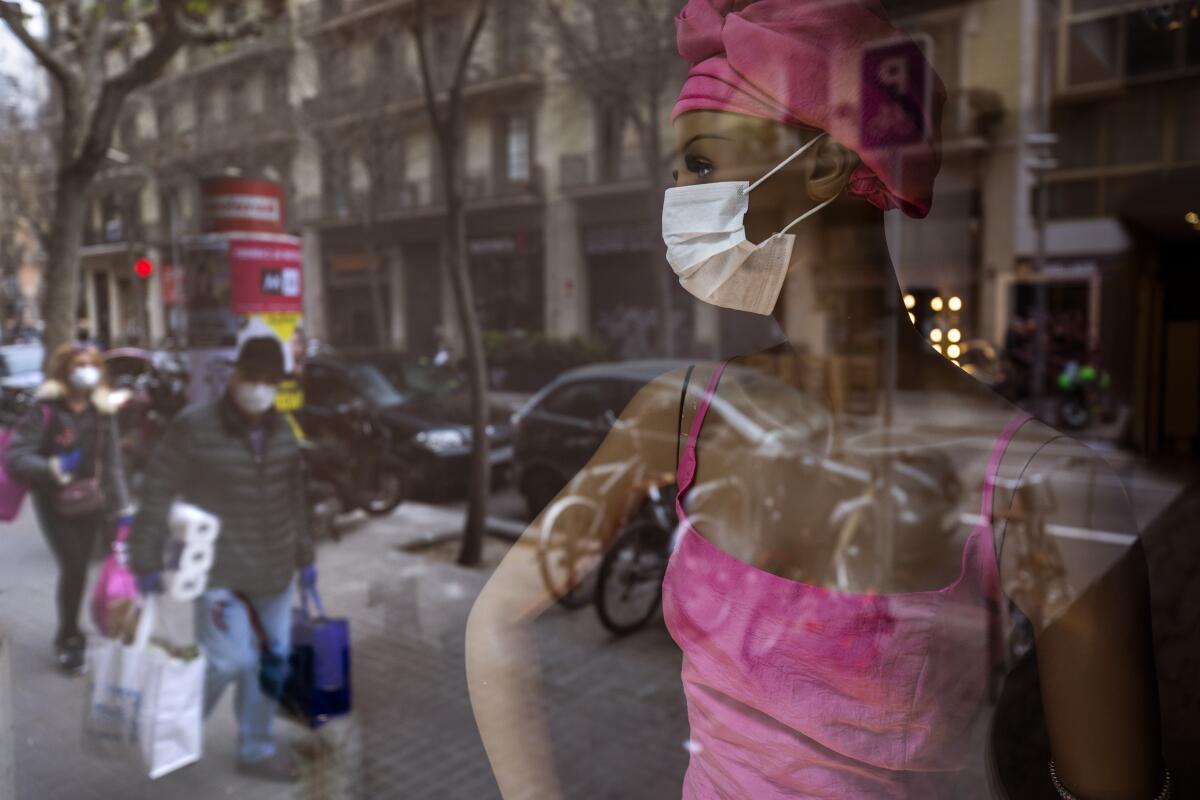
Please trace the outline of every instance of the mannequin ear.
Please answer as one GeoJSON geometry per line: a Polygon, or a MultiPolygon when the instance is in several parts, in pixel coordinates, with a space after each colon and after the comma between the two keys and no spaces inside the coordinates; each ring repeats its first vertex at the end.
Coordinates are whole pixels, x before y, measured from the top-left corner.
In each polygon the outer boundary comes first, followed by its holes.
{"type": "Polygon", "coordinates": [[[850,178],[861,162],[859,157],[855,152],[826,135],[815,145],[813,157],[807,160],[808,174],[806,184],[809,197],[813,202],[821,202],[842,193],[850,178]]]}

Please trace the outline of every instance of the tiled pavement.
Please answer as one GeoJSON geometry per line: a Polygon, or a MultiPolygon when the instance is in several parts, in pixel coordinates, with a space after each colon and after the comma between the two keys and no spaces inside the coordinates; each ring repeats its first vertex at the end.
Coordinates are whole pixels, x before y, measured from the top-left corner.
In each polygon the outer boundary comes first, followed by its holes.
{"type": "MultiPolygon", "coordinates": [[[[299,786],[277,786],[240,779],[232,770],[234,730],[229,698],[207,725],[204,761],[153,783],[125,765],[106,763],[82,752],[80,745],[83,681],[62,678],[53,670],[47,647],[52,620],[53,565],[30,516],[0,530],[0,630],[11,645],[17,797],[21,800],[246,798],[250,800],[437,798],[480,800],[499,796],[475,729],[465,688],[462,631],[468,609],[485,576],[401,550],[400,546],[452,531],[458,523],[456,513],[408,503],[389,520],[356,521],[340,543],[323,543],[319,556],[322,591],[330,611],[352,619],[356,713],[350,721],[328,727],[318,740],[289,725],[287,736],[306,745],[305,779],[299,786]]],[[[608,638],[589,610],[571,613],[555,609],[538,621],[537,633],[555,749],[567,798],[677,798],[687,756],[681,747],[687,728],[678,679],[679,656],[660,625],[623,642],[608,638]]],[[[1193,485],[1145,536],[1154,593],[1155,625],[1168,751],[1182,796],[1200,796],[1193,758],[1200,747],[1200,692],[1195,687],[1200,619],[1200,539],[1194,522],[1200,512],[1200,486],[1193,485]]],[[[187,615],[177,608],[169,629],[187,631],[187,615]]]]}
{"type": "MultiPolygon", "coordinates": [[[[485,577],[480,573],[401,551],[399,546],[455,529],[459,516],[433,507],[407,504],[390,520],[358,521],[339,543],[323,543],[318,554],[325,607],[352,620],[356,715],[314,737],[289,724],[281,729],[304,747],[305,779],[297,786],[269,785],[240,778],[232,770],[235,733],[229,696],[207,722],[204,760],[153,783],[126,765],[105,762],[83,752],[79,734],[85,682],[59,676],[52,668],[48,643],[52,623],[53,564],[29,516],[3,530],[4,555],[0,563],[0,629],[12,645],[17,799],[28,800],[223,798],[326,800],[332,798],[460,798],[472,800],[499,796],[473,721],[466,691],[462,635],[467,612],[485,577]]],[[[612,642],[589,610],[571,613],[555,609],[544,616],[537,625],[549,703],[554,707],[553,738],[568,797],[677,797],[685,762],[686,718],[679,689],[677,652],[660,626],[622,642],[612,642]]],[[[167,622],[167,631],[186,635],[189,625],[186,609],[176,607],[167,622]]]]}

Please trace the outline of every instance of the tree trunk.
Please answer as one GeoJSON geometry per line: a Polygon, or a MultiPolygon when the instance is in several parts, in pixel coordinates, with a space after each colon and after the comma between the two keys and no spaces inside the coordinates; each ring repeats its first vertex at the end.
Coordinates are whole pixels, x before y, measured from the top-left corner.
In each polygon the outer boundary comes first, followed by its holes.
{"type": "Polygon", "coordinates": [[[385,299],[380,280],[380,263],[379,250],[376,240],[376,226],[373,212],[368,211],[363,221],[364,235],[366,241],[368,282],[375,342],[376,347],[385,348],[390,344],[386,321],[385,299]]]}
{"type": "Polygon", "coordinates": [[[74,340],[76,333],[80,277],[80,254],[87,203],[86,189],[92,177],[65,167],[56,173],[55,200],[44,281],[45,289],[43,300],[42,315],[45,322],[44,341],[47,362],[55,350],[64,343],[74,340]]]}
{"type": "MultiPolygon", "coordinates": [[[[666,260],[666,248],[661,236],[655,238],[656,246],[652,252],[659,317],[659,344],[663,357],[672,357],[678,354],[673,323],[673,284],[675,277],[666,260]]],[[[662,219],[665,186],[662,174],[664,167],[662,154],[661,131],[656,103],[649,103],[646,125],[641,137],[642,153],[646,173],[650,188],[650,206],[656,223],[662,219]]]]}
{"type": "Polygon", "coordinates": [[[488,424],[488,392],[481,329],[475,306],[466,247],[466,229],[461,160],[457,157],[460,147],[460,129],[453,125],[442,144],[443,175],[446,212],[446,263],[449,271],[466,354],[471,413],[472,448],[468,478],[468,510],[458,562],[469,567],[480,562],[486,527],[487,504],[490,487],[489,443],[486,431],[488,424]]]}

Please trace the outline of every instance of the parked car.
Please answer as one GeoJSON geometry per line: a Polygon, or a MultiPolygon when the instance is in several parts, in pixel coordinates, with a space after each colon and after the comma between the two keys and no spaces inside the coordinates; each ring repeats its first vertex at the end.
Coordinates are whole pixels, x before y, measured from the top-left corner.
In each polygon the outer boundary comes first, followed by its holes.
{"type": "MultiPolygon", "coordinates": [[[[396,353],[362,352],[319,355],[306,360],[302,378],[305,400],[299,416],[303,429],[318,434],[336,427],[338,417],[358,411],[374,414],[390,433],[391,444],[408,469],[414,494],[444,496],[464,489],[471,447],[469,396],[462,375],[446,367],[435,367],[396,353]]],[[[512,462],[511,427],[508,410],[497,404],[491,411],[488,432],[494,485],[505,479],[512,462]]]]}
{"type": "Polygon", "coordinates": [[[44,352],[41,344],[20,344],[0,347],[0,426],[10,426],[17,420],[28,406],[33,402],[34,393],[43,380],[42,368],[44,352]]]}
{"type": "Polygon", "coordinates": [[[0,385],[4,390],[25,391],[35,390],[41,383],[43,378],[42,369],[44,358],[44,350],[42,344],[18,344],[0,347],[0,385]]]}
{"type": "Polygon", "coordinates": [[[588,365],[567,371],[536,393],[514,417],[514,478],[531,517],[541,512],[595,452],[626,405],[641,388],[658,376],[673,369],[686,366],[690,362],[663,360],[636,360],[588,365]]]}

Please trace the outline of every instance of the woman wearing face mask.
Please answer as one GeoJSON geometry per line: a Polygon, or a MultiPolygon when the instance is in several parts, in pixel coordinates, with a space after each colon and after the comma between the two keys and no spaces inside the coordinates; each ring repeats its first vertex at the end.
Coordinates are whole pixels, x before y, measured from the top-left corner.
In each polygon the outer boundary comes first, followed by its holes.
{"type": "Polygon", "coordinates": [[[276,663],[286,664],[290,645],[292,579],[299,574],[302,589],[315,589],[317,577],[301,472],[301,452],[290,426],[274,409],[277,388],[284,376],[283,344],[271,334],[247,338],[239,348],[229,388],[220,399],[186,409],[172,420],[147,468],[141,503],[130,538],[131,563],[143,594],[163,592],[163,550],[171,504],[178,499],[217,516],[221,524],[206,590],[194,603],[196,639],[206,655],[205,714],[211,712],[230,683],[236,684],[239,739],[237,764],[240,772],[267,780],[289,781],[298,777],[297,769],[288,753],[277,750],[274,734],[275,702],[261,690],[259,679],[261,645],[247,609],[252,606],[276,663]]]}
{"type": "Polygon", "coordinates": [[[73,675],[83,670],[86,642],[78,621],[89,559],[100,529],[126,509],[128,499],[122,475],[116,427],[102,360],[97,350],[87,345],[65,344],[55,352],[49,363],[49,377],[37,392],[38,403],[19,421],[4,455],[8,471],[29,483],[38,520],[59,568],[57,591],[58,628],[54,640],[55,658],[60,669],[73,675]]]}
{"type": "MultiPolygon", "coordinates": [[[[666,192],[662,222],[669,266],[698,300],[733,310],[775,316],[788,341],[761,354],[664,374],[637,394],[584,470],[635,463],[612,481],[569,484],[592,507],[615,510],[645,475],[677,473],[680,524],[662,584],[663,619],[682,652],[690,762],[681,786],[684,798],[991,798],[986,741],[1005,590],[1035,625],[1037,661],[1050,754],[1031,769],[1039,796],[1147,798],[1170,796],[1170,778],[1161,759],[1145,565],[1138,545],[1090,550],[1091,566],[1059,577],[1030,567],[1031,527],[1003,523],[1005,509],[1041,476],[1079,468],[1109,478],[1100,504],[1065,483],[1045,517],[1047,525],[1095,527],[1136,541],[1136,524],[1116,478],[1097,456],[1011,407],[929,347],[904,316],[882,223],[886,209],[924,218],[941,161],[939,133],[944,90],[931,69],[924,76],[928,90],[892,103],[895,83],[865,81],[875,54],[900,46],[905,64],[921,59],[875,0],[690,0],[676,21],[679,50],[690,68],[672,116],[677,147],[676,186],[666,192]],[[804,353],[879,365],[894,357],[892,406],[851,419],[832,391],[816,398],[829,417],[862,433],[839,436],[831,468],[796,443],[818,419],[788,427],[804,353]],[[955,493],[910,457],[953,464],[965,502],[919,525],[923,503],[945,510],[955,493]],[[824,501],[857,469],[867,476],[861,495],[837,498],[862,507],[862,525],[824,501]],[[746,419],[778,420],[756,435],[746,419]]],[[[473,711],[504,797],[563,797],[539,692],[541,684],[530,621],[552,604],[533,547],[514,547],[479,596],[467,627],[467,668],[473,711]]],[[[572,575],[586,576],[590,565],[576,562],[572,575]]],[[[541,515],[526,535],[538,537],[541,515]]]]}

